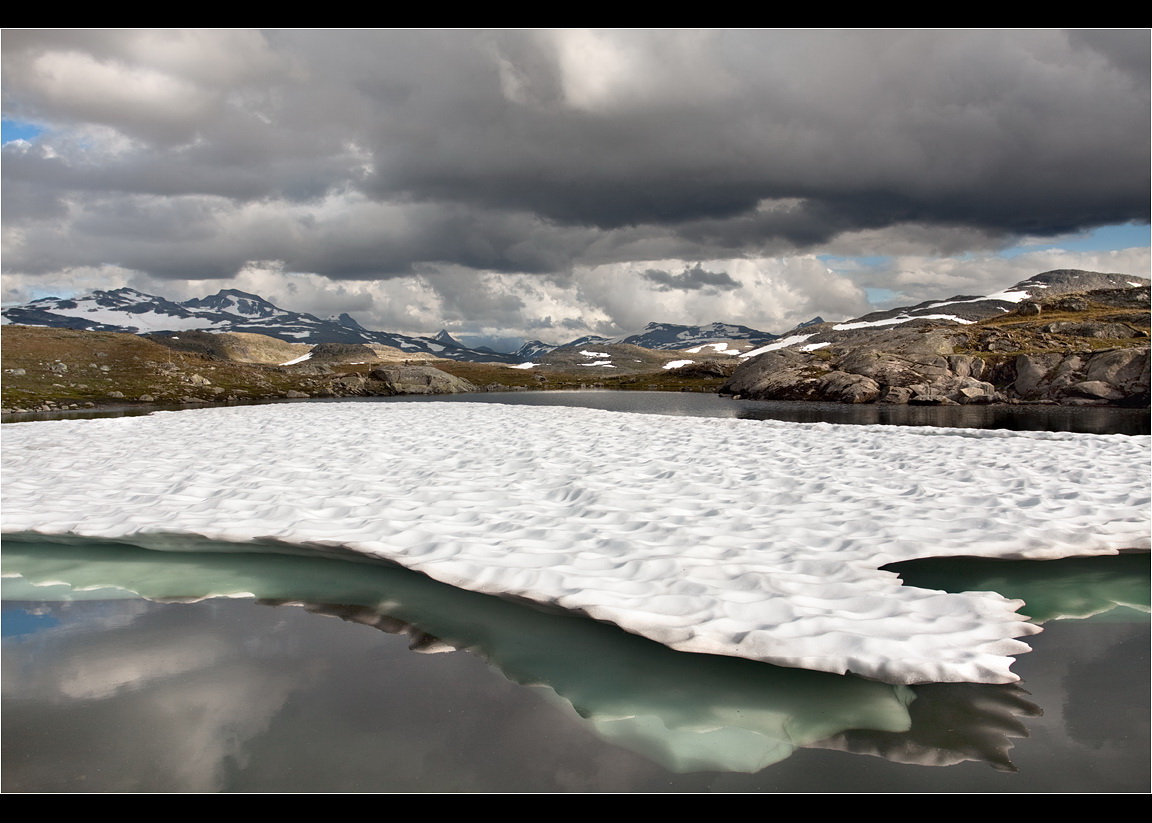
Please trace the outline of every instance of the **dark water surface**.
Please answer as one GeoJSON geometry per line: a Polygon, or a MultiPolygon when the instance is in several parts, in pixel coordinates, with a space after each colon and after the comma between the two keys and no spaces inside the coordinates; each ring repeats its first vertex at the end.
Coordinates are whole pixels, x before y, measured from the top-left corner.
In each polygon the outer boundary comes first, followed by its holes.
{"type": "MultiPolygon", "coordinates": [[[[337,558],[289,556],[198,542],[165,554],[107,541],[53,540],[24,535],[4,541],[3,786],[4,791],[988,791],[1147,791],[1149,787],[1149,564],[1147,554],[1037,563],[926,561],[895,567],[910,584],[954,590],[990,589],[1027,601],[1024,611],[1045,625],[1013,667],[1023,681],[1010,687],[966,684],[900,687],[725,658],[678,653],[606,625],[456,589],[389,565],[337,558]]],[[[1039,409],[1039,416],[971,409],[882,410],[808,404],[759,404],[691,394],[552,392],[457,397],[485,402],[552,403],[654,413],[849,422],[1128,432],[1148,415],[1097,409],[1039,409]]]]}
{"type": "Polygon", "coordinates": [[[528,405],[558,405],[642,413],[814,423],[982,428],[1024,431],[1061,431],[1102,434],[1148,435],[1151,431],[1149,410],[1100,407],[1069,407],[1038,405],[1006,405],[921,407],[902,405],[851,405],[838,403],[734,400],[713,394],[691,393],[612,391],[542,391],[418,397],[373,398],[371,402],[486,402],[528,405]]]}
{"type": "MultiPolygon", "coordinates": [[[[708,393],[587,390],[564,390],[425,396],[323,399],[266,402],[302,402],[319,403],[342,402],[475,402],[523,405],[556,405],[642,413],[784,421],[788,422],[986,428],[1025,431],[1062,431],[1105,434],[1146,435],[1152,433],[1152,418],[1148,410],[1104,407],[1071,407],[1040,405],[1004,405],[929,407],[898,405],[848,405],[839,403],[735,400],[708,393]]],[[[200,404],[184,405],[129,405],[71,411],[3,415],[3,422],[27,422],[59,419],[140,416],[159,410],[183,410],[235,404],[200,404]]]]}

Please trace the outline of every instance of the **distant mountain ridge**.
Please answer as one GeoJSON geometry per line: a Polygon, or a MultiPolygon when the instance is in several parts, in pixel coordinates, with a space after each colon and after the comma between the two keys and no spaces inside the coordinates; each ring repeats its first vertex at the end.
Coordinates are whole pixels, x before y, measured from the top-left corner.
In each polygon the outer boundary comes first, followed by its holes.
{"type": "Polygon", "coordinates": [[[778,335],[732,324],[714,323],[702,327],[652,322],[641,332],[613,338],[590,336],[555,346],[532,340],[513,353],[498,353],[487,347],[471,348],[452,337],[446,329],[429,338],[367,329],[347,313],[322,319],[314,315],[284,310],[258,295],[227,288],[211,296],[177,302],[126,287],[108,291],[96,290],[85,296],[68,299],[49,297],[3,310],[4,323],[110,332],[172,334],[187,331],[258,333],[293,343],[374,343],[447,359],[518,364],[562,348],[623,343],[654,349],[672,350],[726,340],[748,341],[746,347],[753,347],[777,339],[778,335]]]}
{"type": "Polygon", "coordinates": [[[214,295],[177,302],[126,287],[68,299],[50,297],[2,310],[4,323],[110,332],[176,334],[184,331],[241,332],[260,334],[293,343],[383,344],[411,353],[462,361],[522,364],[563,349],[574,349],[621,344],[666,351],[714,346],[716,352],[747,356],[803,343],[807,349],[830,343],[843,332],[901,326],[914,321],[928,320],[945,325],[968,325],[983,319],[1017,311],[1022,303],[1074,292],[1148,285],[1146,279],[1129,275],[1071,270],[1057,270],[1039,274],[994,294],[979,296],[961,295],[873,313],[838,323],[828,323],[818,316],[794,328],[787,337],[739,325],[719,322],[698,326],[651,322],[642,331],[615,337],[587,336],[559,345],[531,340],[512,353],[499,353],[485,347],[469,348],[444,329],[432,337],[368,330],[347,313],[324,318],[283,309],[260,296],[235,289],[223,289],[214,295]]]}
{"type": "Polygon", "coordinates": [[[441,358],[481,362],[519,363],[518,356],[468,348],[443,331],[434,337],[423,337],[368,330],[347,313],[322,319],[313,315],[286,310],[257,295],[234,289],[225,289],[211,296],[176,302],[127,287],[108,291],[99,290],[75,299],[44,298],[3,310],[4,322],[26,325],[141,334],[177,334],[183,331],[232,332],[256,333],[293,343],[373,343],[391,346],[407,352],[429,354],[441,358]]]}
{"type": "Polygon", "coordinates": [[[550,345],[537,341],[530,341],[516,351],[527,359],[552,352],[558,349],[619,344],[633,345],[652,350],[680,350],[708,344],[729,341],[745,341],[749,349],[777,340],[779,335],[754,329],[740,325],[715,322],[707,325],[691,326],[666,323],[651,322],[640,332],[613,337],[587,336],[559,345],[550,345]]]}

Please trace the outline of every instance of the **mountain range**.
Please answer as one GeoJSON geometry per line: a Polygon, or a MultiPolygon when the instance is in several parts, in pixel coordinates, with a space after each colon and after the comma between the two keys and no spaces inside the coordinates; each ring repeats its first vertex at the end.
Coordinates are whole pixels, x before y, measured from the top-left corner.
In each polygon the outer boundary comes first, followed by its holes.
{"type": "Polygon", "coordinates": [[[71,299],[48,297],[2,310],[3,323],[100,331],[171,335],[186,331],[241,332],[261,334],[293,343],[370,343],[390,346],[405,352],[461,361],[521,364],[560,350],[624,344],[655,350],[683,350],[710,345],[742,358],[804,342],[806,349],[833,342],[846,332],[900,326],[922,319],[945,325],[969,325],[983,319],[1018,311],[1020,304],[1087,290],[1147,286],[1147,280],[1129,275],[1066,270],[1041,273],[991,295],[962,295],[873,313],[838,323],[828,323],[818,316],[781,336],[736,324],[718,323],[696,326],[652,322],[639,332],[613,337],[587,336],[556,346],[533,339],[512,353],[500,353],[485,347],[469,348],[444,330],[433,336],[414,336],[367,329],[347,313],[324,318],[283,309],[262,297],[235,289],[224,289],[211,296],[177,302],[129,288],[93,292],[71,299]]]}
{"type": "Polygon", "coordinates": [[[650,349],[671,350],[724,341],[741,341],[744,350],[775,340],[778,335],[732,324],[714,323],[700,327],[651,322],[643,331],[614,338],[588,336],[556,346],[533,340],[511,353],[498,353],[486,347],[468,347],[443,330],[434,336],[414,336],[367,329],[347,313],[325,318],[283,309],[257,295],[234,289],[224,289],[214,295],[177,302],[126,287],[108,291],[97,290],[80,297],[66,299],[48,297],[2,310],[4,323],[109,332],[169,334],[192,331],[257,333],[294,343],[372,343],[390,346],[414,354],[421,353],[454,360],[516,364],[563,348],[624,343],[650,349]]]}

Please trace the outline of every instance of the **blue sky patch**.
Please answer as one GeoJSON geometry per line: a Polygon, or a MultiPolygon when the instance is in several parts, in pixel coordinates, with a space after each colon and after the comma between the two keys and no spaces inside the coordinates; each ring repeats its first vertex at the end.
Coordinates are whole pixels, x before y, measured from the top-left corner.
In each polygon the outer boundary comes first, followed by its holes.
{"type": "Polygon", "coordinates": [[[31,141],[44,131],[44,127],[27,122],[7,119],[0,120],[0,144],[6,144],[12,141],[20,139],[31,141]]]}
{"type": "Polygon", "coordinates": [[[1005,257],[1014,257],[1025,253],[1055,248],[1077,252],[1107,251],[1148,246],[1152,240],[1151,230],[1148,224],[1127,223],[1100,227],[1077,235],[1069,235],[1040,242],[1019,245],[1005,250],[1000,254],[1005,257]]]}
{"type": "Polygon", "coordinates": [[[2,633],[4,637],[17,637],[31,634],[37,631],[55,626],[60,622],[53,614],[40,614],[29,611],[23,608],[4,608],[2,615],[2,633]]]}

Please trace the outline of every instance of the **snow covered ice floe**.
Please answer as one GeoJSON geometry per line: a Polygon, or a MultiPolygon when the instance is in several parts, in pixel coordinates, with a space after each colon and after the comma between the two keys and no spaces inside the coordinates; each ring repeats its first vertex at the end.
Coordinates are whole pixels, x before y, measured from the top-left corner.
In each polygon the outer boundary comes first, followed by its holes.
{"type": "Polygon", "coordinates": [[[5,425],[3,449],[3,530],[115,538],[158,548],[171,533],[235,542],[272,539],[305,548],[341,547],[394,561],[460,588],[525,598],[588,614],[680,650],[740,656],[786,666],[860,674],[893,683],[1014,681],[1010,657],[1029,648],[1017,638],[1040,631],[1016,611],[1022,604],[985,591],[951,594],[904,585],[884,564],[933,555],[1049,559],[1149,548],[1149,438],[1058,433],[856,426],[654,416],[572,408],[455,403],[325,403],[165,412],[143,417],[5,425]]]}

